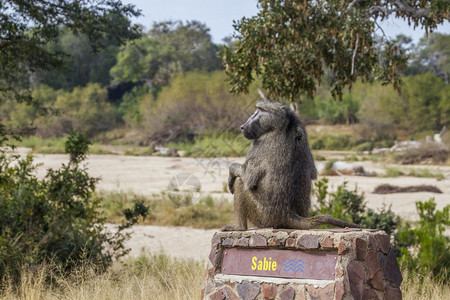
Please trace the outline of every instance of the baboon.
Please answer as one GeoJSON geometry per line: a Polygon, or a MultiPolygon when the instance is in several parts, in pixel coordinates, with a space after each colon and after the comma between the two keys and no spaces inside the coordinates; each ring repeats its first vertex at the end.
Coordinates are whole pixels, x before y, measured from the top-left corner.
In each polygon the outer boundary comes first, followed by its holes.
{"type": "Polygon", "coordinates": [[[253,140],[244,164],[234,163],[230,165],[228,184],[230,192],[234,195],[234,207],[236,220],[234,224],[225,226],[222,230],[247,230],[247,219],[258,227],[288,228],[299,229],[311,229],[323,224],[327,224],[342,227],[358,227],[357,225],[340,220],[327,215],[323,215],[307,218],[310,205],[311,181],[317,178],[317,172],[311,152],[308,145],[306,132],[303,124],[292,110],[286,105],[279,101],[264,99],[256,104],[256,111],[241,127],[242,134],[248,139],[253,140]]]}

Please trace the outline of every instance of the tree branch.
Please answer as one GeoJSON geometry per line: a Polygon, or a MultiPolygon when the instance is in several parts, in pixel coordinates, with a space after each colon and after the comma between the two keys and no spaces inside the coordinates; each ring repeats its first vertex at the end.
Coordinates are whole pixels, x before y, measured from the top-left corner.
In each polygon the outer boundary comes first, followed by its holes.
{"type": "Polygon", "coordinates": [[[1,50],[10,44],[10,42],[8,41],[1,41],[0,44],[0,50],[1,50]]]}
{"type": "Polygon", "coordinates": [[[359,36],[357,36],[357,39],[356,39],[354,52],[352,57],[351,74],[352,76],[354,73],[355,60],[356,56],[359,43],[359,36]]]}
{"type": "Polygon", "coordinates": [[[408,14],[408,16],[416,18],[425,18],[429,17],[430,13],[430,10],[425,8],[416,8],[409,6],[409,5],[398,0],[396,0],[392,3],[399,9],[394,10],[394,12],[400,11],[408,14]]]}

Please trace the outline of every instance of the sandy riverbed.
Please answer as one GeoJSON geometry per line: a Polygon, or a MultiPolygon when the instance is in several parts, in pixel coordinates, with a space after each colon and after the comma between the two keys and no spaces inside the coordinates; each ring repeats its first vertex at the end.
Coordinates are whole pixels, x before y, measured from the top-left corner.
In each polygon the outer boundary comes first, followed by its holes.
{"type": "MultiPolygon", "coordinates": [[[[243,162],[245,158],[230,158],[208,159],[130,156],[118,155],[89,155],[87,165],[91,176],[101,177],[101,181],[98,185],[98,190],[131,192],[147,195],[167,190],[170,181],[174,178],[185,178],[179,174],[189,174],[195,176],[201,184],[202,194],[212,194],[216,197],[225,197],[231,200],[231,195],[223,192],[223,186],[227,179],[228,174],[227,165],[232,162],[243,162]]],[[[427,200],[431,197],[435,197],[439,209],[450,203],[450,166],[412,166],[416,168],[427,168],[431,170],[439,170],[445,177],[444,181],[431,178],[401,177],[391,178],[352,176],[329,177],[330,185],[335,188],[346,180],[350,188],[357,186],[360,191],[365,193],[367,206],[374,209],[380,209],[384,204],[392,206],[392,210],[397,214],[408,219],[417,219],[415,202],[427,200]],[[434,185],[442,190],[443,194],[423,193],[411,193],[380,195],[372,193],[376,185],[387,183],[400,186],[426,184],[434,185]]],[[[143,247],[148,251],[155,252],[162,251],[175,257],[205,259],[209,251],[209,244],[214,230],[203,230],[181,227],[176,228],[153,226],[135,226],[132,238],[127,244],[132,250],[131,255],[138,255],[143,247]]],[[[43,164],[38,169],[38,175],[43,176],[48,168],[57,168],[69,158],[65,155],[52,155],[35,154],[35,163],[43,164]]],[[[382,173],[385,165],[371,162],[356,162],[367,170],[382,173]]],[[[405,170],[405,166],[388,165],[405,170]]],[[[18,149],[22,153],[26,153],[27,149],[18,149]]]]}

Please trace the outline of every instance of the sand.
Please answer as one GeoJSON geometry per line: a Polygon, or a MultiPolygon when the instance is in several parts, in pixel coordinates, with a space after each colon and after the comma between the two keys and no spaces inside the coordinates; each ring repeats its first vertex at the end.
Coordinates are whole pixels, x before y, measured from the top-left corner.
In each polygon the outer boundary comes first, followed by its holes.
{"type": "MultiPolygon", "coordinates": [[[[233,162],[243,162],[245,158],[228,158],[208,159],[130,156],[120,155],[89,155],[87,161],[87,167],[91,176],[102,178],[97,187],[100,190],[130,192],[146,195],[167,191],[169,183],[174,178],[183,178],[187,174],[193,178],[197,178],[201,185],[201,194],[211,194],[215,197],[224,197],[231,200],[231,195],[223,192],[228,175],[228,165],[233,162]]],[[[360,192],[365,192],[367,207],[375,209],[379,209],[386,205],[392,205],[392,210],[403,218],[414,220],[418,218],[415,206],[415,201],[424,201],[434,196],[439,210],[450,203],[450,166],[404,166],[380,164],[367,161],[355,163],[363,166],[366,171],[382,173],[385,166],[403,169],[412,167],[417,168],[427,168],[431,170],[438,170],[444,175],[445,179],[406,177],[389,178],[354,176],[342,176],[328,177],[332,190],[342,183],[347,182],[349,188],[357,187],[360,192]],[[436,194],[424,192],[418,193],[405,193],[381,195],[372,193],[376,186],[385,183],[401,186],[426,184],[435,186],[442,190],[443,194],[436,194]]],[[[199,259],[206,260],[209,252],[210,240],[215,230],[204,230],[181,227],[134,226],[132,237],[126,245],[132,248],[130,255],[138,255],[142,250],[154,252],[162,251],[174,257],[199,259]]],[[[43,164],[38,168],[38,176],[43,177],[47,168],[57,168],[68,160],[68,155],[53,155],[35,154],[35,163],[43,164]]],[[[327,157],[336,156],[336,152],[320,152],[327,157]]],[[[180,188],[190,189],[189,184],[184,184],[180,188]]],[[[28,149],[19,149],[19,153],[27,153],[28,149]]]]}

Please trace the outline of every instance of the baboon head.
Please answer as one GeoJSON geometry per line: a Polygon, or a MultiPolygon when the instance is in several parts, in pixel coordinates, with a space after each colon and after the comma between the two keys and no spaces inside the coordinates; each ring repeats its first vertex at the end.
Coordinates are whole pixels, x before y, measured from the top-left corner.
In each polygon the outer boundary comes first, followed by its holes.
{"type": "Polygon", "coordinates": [[[289,119],[287,114],[291,111],[286,105],[280,102],[271,100],[265,100],[259,101],[256,105],[256,110],[252,116],[242,125],[240,127],[242,132],[245,137],[251,140],[257,139],[266,133],[275,130],[279,130],[285,127],[289,119]]]}

